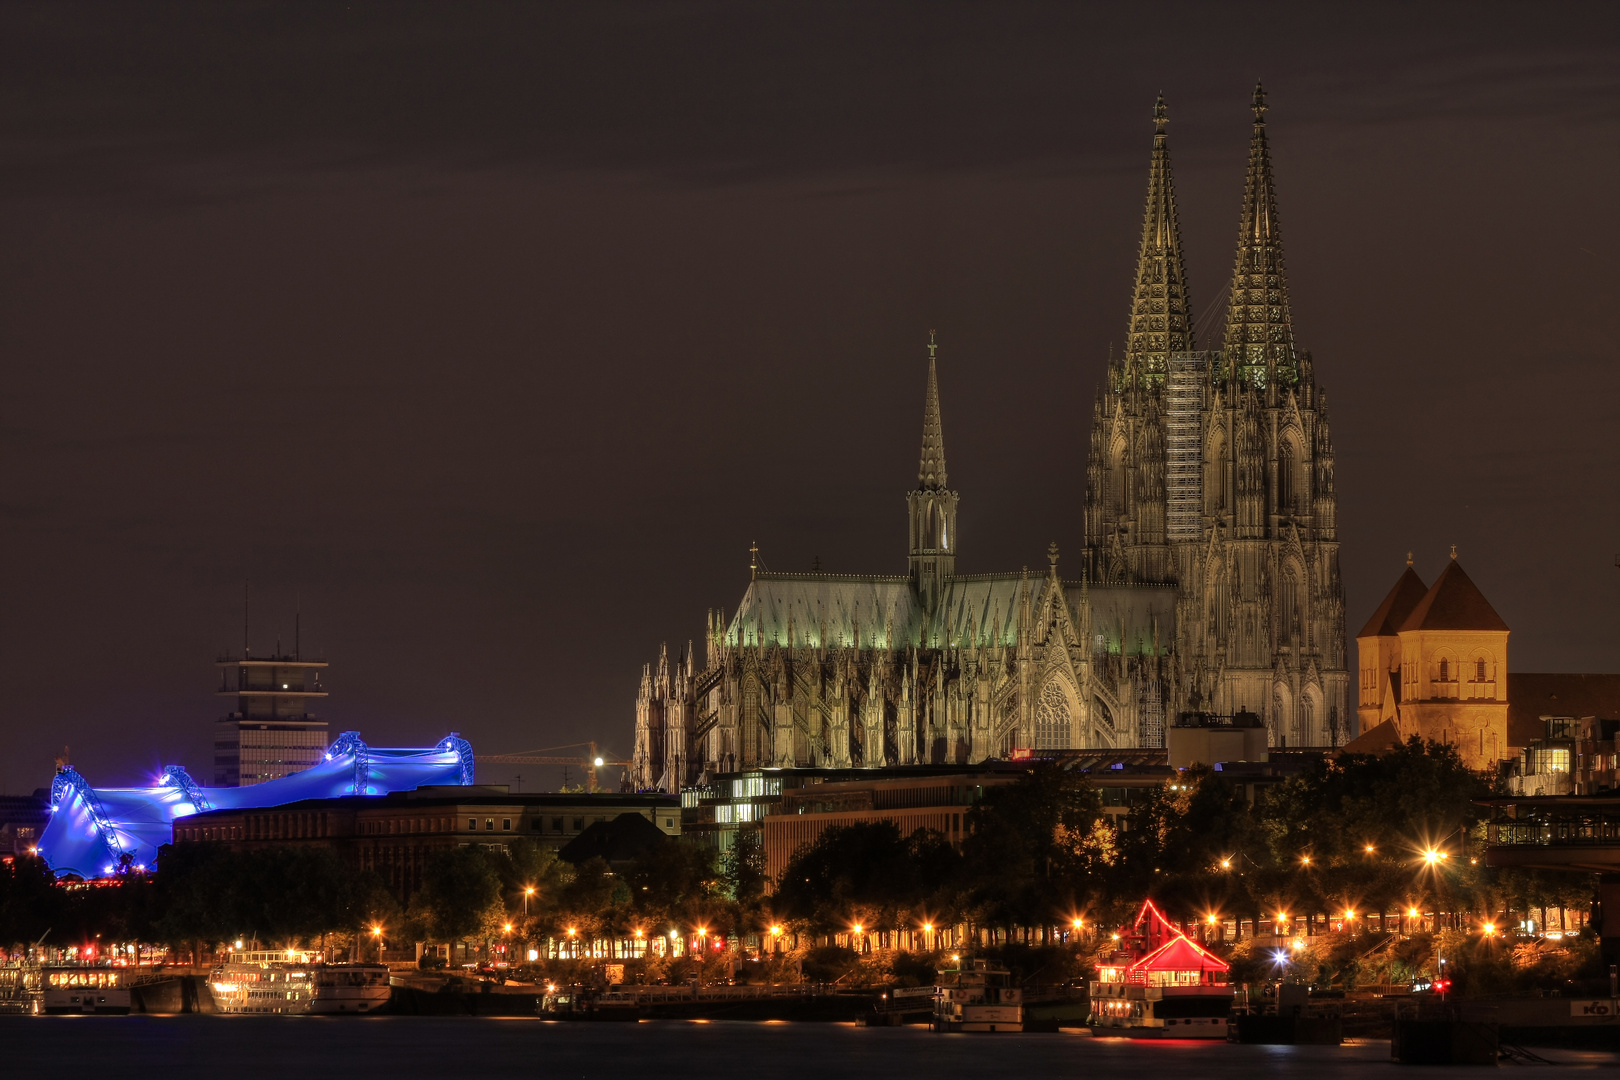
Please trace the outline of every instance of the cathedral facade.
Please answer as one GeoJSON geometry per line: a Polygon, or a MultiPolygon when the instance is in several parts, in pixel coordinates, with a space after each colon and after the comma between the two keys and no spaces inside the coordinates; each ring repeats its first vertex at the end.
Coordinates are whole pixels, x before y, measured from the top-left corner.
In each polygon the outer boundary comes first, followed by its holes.
{"type": "Polygon", "coordinates": [[[675,790],[706,775],[762,766],[874,767],[924,763],[967,763],[1029,751],[1162,747],[1165,727],[1180,711],[1263,711],[1273,745],[1339,745],[1351,736],[1331,445],[1324,394],[1293,338],[1261,92],[1257,87],[1251,155],[1222,349],[1197,351],[1180,243],[1162,100],[1158,102],[1144,226],[1125,350],[1111,361],[1095,409],[1086,473],[1084,549],[1060,570],[1056,543],[1043,570],[975,576],[956,573],[956,493],[948,485],[935,345],[930,344],[918,483],[908,494],[908,572],[896,575],[776,574],[752,565],[749,586],[732,617],[711,610],[700,655],[692,646],[645,667],[637,702],[632,781],[637,788],[675,790]]]}

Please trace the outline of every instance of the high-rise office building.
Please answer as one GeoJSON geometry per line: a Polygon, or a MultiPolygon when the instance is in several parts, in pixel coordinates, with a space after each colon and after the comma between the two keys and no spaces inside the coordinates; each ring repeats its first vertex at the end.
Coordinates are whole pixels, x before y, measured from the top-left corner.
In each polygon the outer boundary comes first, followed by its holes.
{"type": "Polygon", "coordinates": [[[309,710],[313,703],[328,696],[320,680],[328,664],[324,659],[303,660],[298,654],[252,657],[245,648],[241,657],[222,657],[216,662],[222,675],[218,695],[235,699],[235,710],[216,722],[214,783],[219,786],[247,786],[297,773],[319,762],[328,742],[328,724],[309,710]]]}

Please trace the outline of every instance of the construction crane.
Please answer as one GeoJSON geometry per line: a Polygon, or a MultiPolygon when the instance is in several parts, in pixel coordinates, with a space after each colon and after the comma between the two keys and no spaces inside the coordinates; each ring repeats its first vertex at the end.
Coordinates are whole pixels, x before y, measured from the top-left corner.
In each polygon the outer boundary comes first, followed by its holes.
{"type": "Polygon", "coordinates": [[[531,764],[577,766],[583,765],[587,773],[588,791],[594,794],[598,788],[598,768],[614,766],[629,766],[633,763],[600,750],[594,741],[570,744],[515,754],[475,755],[475,762],[493,764],[531,764]],[[587,747],[589,753],[583,757],[575,755],[556,755],[549,752],[587,747]]]}

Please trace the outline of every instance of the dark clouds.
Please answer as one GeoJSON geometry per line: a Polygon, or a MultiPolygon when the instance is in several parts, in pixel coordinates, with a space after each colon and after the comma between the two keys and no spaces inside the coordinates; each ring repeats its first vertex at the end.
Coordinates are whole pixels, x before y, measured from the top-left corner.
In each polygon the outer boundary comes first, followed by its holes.
{"type": "Polygon", "coordinates": [[[1430,578],[1452,542],[1514,630],[1515,668],[1614,670],[1616,295],[1617,28],[1609,5],[1182,6],[962,5],[45,5],[0,8],[0,454],[0,780],[14,790],[42,783],[62,742],[95,779],[174,759],[207,774],[213,653],[240,642],[241,579],[254,580],[254,648],[289,637],[299,595],[309,644],[332,658],[330,718],[379,742],[412,742],[458,726],[482,748],[514,750],[596,737],[627,753],[635,679],[659,642],[696,636],[705,607],[735,605],[753,538],[774,568],[899,569],[921,409],[921,341],[939,328],[947,444],[969,571],[1038,563],[1048,539],[1075,548],[1093,384],[1123,325],[1155,92],[1166,92],[1196,309],[1216,302],[1229,270],[1254,76],[1265,76],[1298,332],[1331,396],[1352,631],[1413,549],[1430,578]]]}

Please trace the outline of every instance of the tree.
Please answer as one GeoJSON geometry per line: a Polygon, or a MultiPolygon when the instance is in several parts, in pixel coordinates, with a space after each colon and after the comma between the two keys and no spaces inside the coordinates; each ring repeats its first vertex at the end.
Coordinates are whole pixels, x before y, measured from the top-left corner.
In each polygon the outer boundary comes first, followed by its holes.
{"type": "Polygon", "coordinates": [[[57,924],[61,916],[61,890],[55,887],[53,875],[44,860],[38,857],[18,856],[0,864],[0,945],[26,945],[38,940],[57,924]]]}
{"type": "Polygon", "coordinates": [[[435,851],[424,869],[422,887],[413,899],[412,907],[429,937],[434,940],[454,942],[477,937],[486,925],[491,908],[502,906],[501,878],[489,852],[481,846],[465,845],[435,851]]]}
{"type": "Polygon", "coordinates": [[[755,904],[763,895],[766,882],[761,831],[757,829],[746,828],[738,830],[732,849],[723,856],[720,862],[720,876],[732,900],[745,907],[755,904]]]}
{"type": "Polygon", "coordinates": [[[1014,784],[990,788],[968,815],[970,829],[963,845],[969,901],[987,922],[1003,926],[1045,926],[1068,914],[1099,888],[1098,873],[1117,862],[1117,837],[1102,815],[1100,797],[1084,776],[1054,763],[1041,763],[1014,784]]]}

